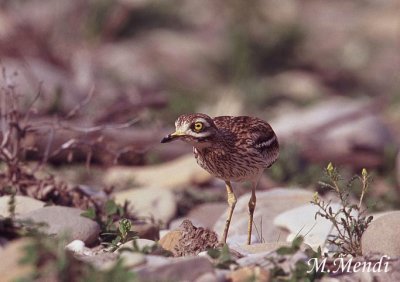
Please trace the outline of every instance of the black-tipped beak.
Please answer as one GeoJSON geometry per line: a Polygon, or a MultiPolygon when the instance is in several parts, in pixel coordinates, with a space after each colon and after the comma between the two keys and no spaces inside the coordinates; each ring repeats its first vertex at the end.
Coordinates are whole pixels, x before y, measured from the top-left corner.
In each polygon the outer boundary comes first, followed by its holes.
{"type": "Polygon", "coordinates": [[[170,134],[164,137],[161,141],[161,143],[167,143],[172,141],[180,137],[181,136],[183,136],[183,134],[180,134],[175,132],[175,133],[170,134]]]}
{"type": "Polygon", "coordinates": [[[175,138],[170,135],[172,134],[170,134],[166,136],[161,140],[161,143],[166,143],[170,142],[175,138]]]}

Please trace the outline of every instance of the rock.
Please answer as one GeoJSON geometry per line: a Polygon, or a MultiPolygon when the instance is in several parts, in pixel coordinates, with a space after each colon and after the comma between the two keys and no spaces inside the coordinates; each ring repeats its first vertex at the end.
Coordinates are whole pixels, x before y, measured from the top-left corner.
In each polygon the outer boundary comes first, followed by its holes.
{"type": "MultiPolygon", "coordinates": [[[[313,193],[305,190],[292,188],[278,188],[267,191],[259,191],[256,193],[257,197],[257,202],[254,214],[253,234],[258,237],[260,242],[270,242],[285,241],[288,234],[286,231],[279,229],[273,225],[274,218],[281,213],[292,208],[306,204],[312,199],[313,193]],[[258,228],[259,235],[257,231],[254,225],[258,228]]],[[[250,198],[250,192],[238,198],[230,226],[228,237],[236,235],[247,235],[248,213],[248,202],[250,198]]],[[[214,226],[214,230],[221,236],[226,220],[226,214],[223,214],[218,220],[214,226]]],[[[241,243],[244,244],[245,240],[241,243]]]]}
{"type": "Polygon", "coordinates": [[[396,167],[397,171],[396,174],[397,178],[397,182],[400,187],[400,150],[399,153],[397,155],[396,167]]]}
{"type": "MultiPolygon", "coordinates": [[[[138,238],[140,239],[135,239],[135,243],[136,245],[140,250],[144,248],[150,248],[156,244],[156,242],[152,240],[144,239],[138,238]]],[[[120,248],[132,248],[133,246],[133,241],[129,241],[123,244],[122,244],[120,248]]]]}
{"type": "Polygon", "coordinates": [[[53,234],[59,236],[67,234],[71,240],[81,240],[87,245],[91,245],[97,240],[100,230],[99,225],[94,221],[80,215],[83,211],[79,209],[59,206],[50,206],[41,208],[25,214],[20,217],[21,219],[28,220],[29,219],[36,223],[44,223],[48,226],[42,227],[44,232],[50,235],[53,234]]]}
{"type": "Polygon", "coordinates": [[[214,273],[214,269],[211,263],[206,257],[196,257],[174,258],[170,258],[166,260],[163,260],[162,264],[158,265],[151,265],[151,263],[143,267],[136,270],[138,276],[140,281],[144,280],[145,281],[194,281],[207,273],[214,273]]]}
{"type": "MultiPolygon", "coordinates": [[[[25,196],[16,195],[15,198],[15,213],[16,215],[20,215],[31,212],[31,211],[44,207],[45,203],[41,201],[25,196]]],[[[8,196],[4,196],[0,197],[0,216],[7,217],[10,215],[9,212],[9,206],[10,196],[6,195],[8,196]]]]}
{"type": "Polygon", "coordinates": [[[363,255],[378,253],[392,257],[396,257],[400,256],[400,239],[399,235],[400,217],[400,211],[394,211],[387,214],[383,215],[376,219],[372,221],[367,229],[362,236],[361,245],[362,243],[362,251],[363,255]]]}
{"type": "Polygon", "coordinates": [[[309,73],[302,71],[288,71],[279,74],[271,78],[266,80],[266,87],[272,87],[271,93],[276,93],[276,95],[287,97],[299,101],[308,101],[322,96],[330,92],[327,88],[323,86],[318,77],[309,73]]]}
{"type": "Polygon", "coordinates": [[[177,218],[172,220],[169,225],[169,229],[175,229],[179,227],[185,219],[189,219],[195,226],[211,229],[222,214],[225,214],[226,207],[228,206],[226,202],[209,202],[211,203],[206,203],[195,206],[186,216],[177,218]]]}
{"type": "Polygon", "coordinates": [[[171,252],[174,256],[178,256],[176,249],[183,235],[183,231],[181,230],[172,230],[162,237],[159,242],[160,246],[164,249],[171,252]]]}
{"type": "Polygon", "coordinates": [[[110,168],[105,175],[104,180],[108,185],[123,187],[131,186],[132,182],[139,186],[154,187],[162,187],[174,190],[185,189],[188,185],[195,184],[202,184],[207,183],[213,177],[199,166],[198,166],[193,155],[191,154],[187,154],[172,161],[157,165],[151,166],[130,168],[116,167],[110,168]]]}
{"type": "Polygon", "coordinates": [[[155,224],[146,222],[135,222],[132,224],[131,231],[132,231],[136,232],[138,237],[140,238],[152,240],[159,240],[160,237],[159,226],[155,224]]]}
{"type": "MultiPolygon", "coordinates": [[[[274,218],[274,225],[284,228],[290,231],[291,233],[288,237],[288,241],[293,240],[296,236],[300,235],[304,237],[304,243],[308,245],[316,251],[320,246],[322,249],[325,244],[326,240],[332,229],[332,223],[327,219],[318,216],[315,218],[316,213],[320,210],[320,208],[310,203],[284,212],[274,218]]],[[[331,205],[333,212],[337,212],[340,208],[340,205],[332,203],[331,205]]]]}
{"type": "MultiPolygon", "coordinates": [[[[78,104],[84,98],[86,94],[82,92],[76,87],[72,81],[68,79],[68,74],[61,68],[51,64],[44,60],[37,59],[32,57],[26,57],[24,61],[20,61],[9,58],[3,58],[3,64],[6,66],[7,74],[12,77],[12,81],[17,85],[19,93],[35,93],[40,90],[42,94],[47,99],[39,99],[34,106],[45,110],[54,110],[54,107],[59,107],[57,111],[69,111],[78,104]],[[19,73],[17,76],[11,75],[15,72],[19,73]],[[33,74],[36,79],[31,79],[33,74]]],[[[29,100],[23,102],[31,102],[32,98],[28,95],[26,96],[29,100]]]]}
{"type": "Polygon", "coordinates": [[[120,253],[120,258],[123,259],[123,265],[129,268],[138,266],[146,263],[147,261],[145,255],[141,253],[135,252],[125,252],[127,251],[120,253]]]}
{"type": "Polygon", "coordinates": [[[261,243],[248,245],[234,246],[232,249],[242,255],[256,254],[261,253],[268,253],[274,251],[283,246],[290,246],[290,243],[286,242],[270,242],[266,243],[261,243]]]}
{"type": "Polygon", "coordinates": [[[160,241],[160,245],[166,250],[172,252],[175,256],[179,256],[198,255],[199,253],[208,249],[217,247],[218,243],[217,235],[213,231],[200,227],[196,227],[188,220],[184,220],[179,229],[171,231],[163,237],[160,241]]]}
{"type": "Polygon", "coordinates": [[[218,203],[205,203],[197,206],[192,209],[186,217],[191,220],[191,221],[196,223],[197,226],[200,226],[206,228],[212,228],[217,221],[218,219],[221,215],[225,215],[225,212],[227,207],[227,203],[225,202],[221,203],[217,202],[218,203]]]}
{"type": "Polygon", "coordinates": [[[33,274],[34,269],[32,264],[20,264],[20,260],[27,256],[23,248],[31,243],[29,239],[18,239],[8,244],[4,249],[0,249],[0,257],[2,258],[2,262],[0,264],[0,273],[1,281],[14,281],[20,278],[26,277],[31,274],[33,274]]]}
{"type": "Polygon", "coordinates": [[[79,253],[83,254],[83,253],[85,250],[85,245],[83,241],[79,240],[74,240],[65,247],[68,250],[75,253],[79,253]]]}
{"type": "Polygon", "coordinates": [[[265,269],[258,266],[253,266],[255,267],[244,267],[232,272],[229,276],[229,281],[234,282],[255,281],[259,281],[266,282],[270,281],[270,272],[265,269]]]}
{"type": "Polygon", "coordinates": [[[129,201],[135,215],[147,217],[152,216],[157,221],[161,221],[164,223],[168,223],[175,215],[177,209],[177,205],[173,193],[169,190],[158,188],[140,188],[136,189],[133,189],[122,191],[115,193],[115,202],[122,204],[126,201],[129,201]]]}
{"type": "Polygon", "coordinates": [[[215,273],[209,272],[210,273],[206,273],[197,278],[194,282],[216,282],[220,281],[215,273]]]}
{"type": "Polygon", "coordinates": [[[384,161],[384,150],[386,146],[393,143],[393,138],[387,127],[374,112],[373,104],[369,104],[363,101],[356,101],[345,99],[331,99],[333,100],[324,101],[314,105],[309,108],[296,111],[282,113],[282,116],[271,122],[277,135],[282,143],[290,143],[293,139],[307,158],[317,161],[331,161],[337,163],[347,163],[361,167],[376,166],[380,164],[384,161]]]}
{"type": "Polygon", "coordinates": [[[112,269],[115,264],[116,263],[118,258],[118,254],[116,253],[104,252],[105,253],[100,253],[92,256],[82,255],[75,255],[78,259],[86,263],[88,263],[97,269],[106,271],[112,269]]]}

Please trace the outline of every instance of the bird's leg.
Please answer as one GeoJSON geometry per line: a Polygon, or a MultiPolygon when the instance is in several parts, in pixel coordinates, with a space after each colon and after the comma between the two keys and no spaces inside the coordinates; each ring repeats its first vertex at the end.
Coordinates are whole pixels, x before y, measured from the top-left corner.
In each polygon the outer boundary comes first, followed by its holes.
{"type": "Polygon", "coordinates": [[[227,195],[227,201],[229,206],[228,215],[225,225],[223,235],[221,242],[222,243],[226,243],[227,236],[231,220],[232,216],[237,200],[237,199],[232,189],[231,183],[229,181],[225,181],[226,185],[227,195]]]}
{"type": "Polygon", "coordinates": [[[253,222],[253,216],[256,204],[256,196],[255,192],[257,184],[257,182],[253,182],[252,185],[252,192],[251,197],[248,204],[249,212],[248,231],[248,237],[247,244],[250,245],[251,243],[252,226],[253,222]]]}

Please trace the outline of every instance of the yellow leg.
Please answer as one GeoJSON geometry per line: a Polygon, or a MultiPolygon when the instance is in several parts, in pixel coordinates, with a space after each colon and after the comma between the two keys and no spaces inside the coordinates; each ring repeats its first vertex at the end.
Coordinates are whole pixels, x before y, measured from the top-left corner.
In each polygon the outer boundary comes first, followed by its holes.
{"type": "Polygon", "coordinates": [[[229,181],[225,181],[226,185],[227,195],[227,201],[229,206],[228,215],[225,225],[223,234],[222,238],[221,243],[226,243],[226,241],[232,216],[237,200],[237,199],[232,189],[231,184],[229,181]]]}
{"type": "Polygon", "coordinates": [[[249,212],[248,231],[248,237],[247,244],[250,245],[251,243],[251,239],[253,220],[253,216],[256,204],[256,196],[255,192],[256,188],[256,184],[254,183],[253,182],[252,188],[252,192],[251,197],[248,204],[249,212]]]}

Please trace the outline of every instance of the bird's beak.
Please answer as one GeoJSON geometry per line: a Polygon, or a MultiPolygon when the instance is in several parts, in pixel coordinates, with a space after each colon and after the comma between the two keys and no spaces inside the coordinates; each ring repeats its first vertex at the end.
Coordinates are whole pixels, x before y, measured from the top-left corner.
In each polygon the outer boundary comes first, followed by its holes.
{"type": "Polygon", "coordinates": [[[177,132],[175,132],[164,137],[161,141],[161,143],[165,143],[170,142],[182,136],[185,136],[185,134],[181,132],[175,131],[177,132]]]}

